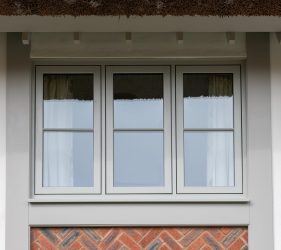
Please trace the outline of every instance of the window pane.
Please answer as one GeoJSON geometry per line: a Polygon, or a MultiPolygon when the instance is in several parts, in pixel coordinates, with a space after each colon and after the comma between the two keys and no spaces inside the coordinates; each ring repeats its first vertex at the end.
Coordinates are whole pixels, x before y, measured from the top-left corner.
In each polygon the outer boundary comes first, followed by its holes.
{"type": "Polygon", "coordinates": [[[163,74],[115,74],[113,79],[114,83],[114,128],[163,128],[163,74]]]}
{"type": "Polygon", "coordinates": [[[93,74],[45,74],[44,77],[44,128],[93,128],[93,74]]]}
{"type": "Polygon", "coordinates": [[[222,187],[234,186],[234,160],[233,137],[233,132],[184,132],[184,150],[185,172],[185,186],[222,187]]]}
{"type": "Polygon", "coordinates": [[[184,74],[183,78],[184,96],[184,128],[233,128],[233,74],[207,74],[203,73],[197,74],[184,74]]]}
{"type": "Polygon", "coordinates": [[[148,186],[164,186],[164,166],[163,143],[163,132],[114,132],[114,186],[124,187],[127,186],[141,187],[148,186]]]}
{"type": "Polygon", "coordinates": [[[92,187],[94,183],[93,182],[93,134],[86,132],[44,132],[43,179],[43,186],[48,187],[92,187]]]}

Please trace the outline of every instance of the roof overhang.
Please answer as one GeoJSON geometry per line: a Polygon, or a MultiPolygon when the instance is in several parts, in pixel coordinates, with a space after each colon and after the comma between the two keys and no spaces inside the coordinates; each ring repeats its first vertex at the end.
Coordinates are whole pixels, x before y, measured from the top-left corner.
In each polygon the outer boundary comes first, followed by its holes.
{"type": "Polygon", "coordinates": [[[281,18],[279,17],[268,16],[252,17],[239,16],[233,17],[218,17],[188,16],[168,16],[164,17],[160,16],[143,16],[145,17],[135,16],[128,17],[122,16],[118,17],[104,16],[83,16],[79,17],[65,16],[58,17],[42,16],[0,16],[0,32],[79,32],[229,32],[277,32],[281,31],[281,18]]]}

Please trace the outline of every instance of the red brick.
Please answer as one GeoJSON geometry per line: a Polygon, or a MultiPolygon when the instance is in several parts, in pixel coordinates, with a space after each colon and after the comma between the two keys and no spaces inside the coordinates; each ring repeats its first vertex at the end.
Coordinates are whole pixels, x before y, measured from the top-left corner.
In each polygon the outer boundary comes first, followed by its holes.
{"type": "Polygon", "coordinates": [[[138,228],[133,228],[138,231],[138,233],[142,235],[143,238],[151,229],[152,228],[146,227],[140,227],[138,228]]]}
{"type": "Polygon", "coordinates": [[[200,237],[193,242],[192,243],[187,249],[188,250],[194,250],[201,249],[201,248],[204,244],[204,240],[200,237]]]}
{"type": "Polygon", "coordinates": [[[232,230],[232,228],[228,227],[224,227],[220,230],[226,235],[229,234],[232,230]]]}
{"type": "Polygon", "coordinates": [[[206,245],[204,247],[199,250],[213,250],[210,246],[206,245]]]}
{"type": "Polygon", "coordinates": [[[75,241],[69,248],[68,250],[75,250],[83,248],[82,247],[82,245],[78,242],[80,241],[75,241]]]}
{"type": "Polygon", "coordinates": [[[192,229],[193,228],[189,228],[181,227],[177,229],[184,235],[188,234],[192,229]]]}
{"type": "Polygon", "coordinates": [[[163,245],[158,249],[161,250],[171,250],[168,246],[164,244],[165,245],[163,245]]]}
{"type": "Polygon", "coordinates": [[[120,237],[119,240],[132,250],[141,250],[142,248],[130,237],[126,234],[123,233],[120,237]]]}
{"type": "Polygon", "coordinates": [[[247,244],[248,240],[248,231],[244,230],[246,231],[242,234],[242,238],[247,244]]]}
{"type": "Polygon", "coordinates": [[[34,250],[40,250],[40,245],[42,245],[35,241],[31,243],[31,249],[34,250]]]}
{"type": "Polygon", "coordinates": [[[217,228],[212,228],[210,229],[209,230],[210,234],[218,241],[221,241],[225,236],[222,230],[221,230],[217,228]]]}
{"type": "Polygon", "coordinates": [[[98,228],[94,231],[96,231],[96,233],[102,237],[105,237],[109,232],[108,228],[98,228]]]}
{"type": "Polygon", "coordinates": [[[99,245],[99,249],[106,249],[113,244],[115,240],[119,237],[119,233],[120,233],[118,228],[111,228],[110,227],[109,232],[103,239],[103,240],[99,245]]]}
{"type": "Polygon", "coordinates": [[[129,229],[125,229],[125,232],[136,241],[140,241],[143,237],[135,228],[127,228],[129,229]]]}
{"type": "Polygon", "coordinates": [[[242,247],[246,245],[244,243],[240,238],[236,240],[228,249],[229,250],[238,250],[242,249],[242,247]]]}
{"type": "Polygon", "coordinates": [[[144,248],[148,246],[152,241],[156,239],[156,237],[160,234],[161,230],[158,228],[152,228],[154,229],[149,229],[149,231],[148,232],[140,242],[140,245],[144,248]]]}
{"type": "Polygon", "coordinates": [[[166,244],[172,249],[175,250],[180,250],[183,248],[177,243],[178,242],[174,239],[164,231],[160,236],[161,238],[165,243],[166,244]]]}
{"type": "Polygon", "coordinates": [[[70,236],[78,232],[78,236],[74,240],[68,248],[68,250],[92,250],[96,249],[100,250],[104,249],[109,250],[119,250],[123,249],[136,250],[147,249],[148,247],[157,246],[161,250],[178,250],[182,249],[191,250],[214,250],[213,246],[216,245],[221,249],[234,250],[240,250],[246,248],[248,244],[248,231],[246,227],[134,227],[124,228],[120,227],[114,228],[110,227],[96,228],[48,228],[48,231],[57,239],[51,242],[42,232],[46,233],[46,228],[31,228],[31,235],[32,239],[31,246],[31,250],[62,250],[63,242],[67,241],[70,236]]]}
{"type": "Polygon", "coordinates": [[[39,229],[32,229],[31,232],[31,242],[36,241],[39,237],[41,234],[39,229]]]}
{"type": "Polygon", "coordinates": [[[169,234],[176,240],[180,240],[183,236],[183,234],[176,228],[171,228],[169,229],[168,229],[165,231],[169,233],[167,234],[169,234]]]}
{"type": "Polygon", "coordinates": [[[55,250],[56,248],[49,240],[42,235],[41,235],[38,240],[39,243],[40,241],[40,247],[42,247],[42,249],[47,250],[55,250]]]}
{"type": "Polygon", "coordinates": [[[119,241],[115,241],[107,250],[113,250],[120,249],[122,245],[119,241]]]}

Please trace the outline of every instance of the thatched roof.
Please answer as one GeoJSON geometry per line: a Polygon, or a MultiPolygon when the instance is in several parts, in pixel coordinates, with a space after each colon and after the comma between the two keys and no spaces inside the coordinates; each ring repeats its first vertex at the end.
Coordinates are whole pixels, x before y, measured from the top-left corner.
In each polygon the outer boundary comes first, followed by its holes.
{"type": "Polygon", "coordinates": [[[157,15],[164,16],[170,15],[173,16],[180,16],[187,15],[192,16],[196,15],[205,16],[236,16],[240,15],[245,16],[281,16],[281,0],[0,0],[0,15],[28,15],[51,16],[69,15],[76,16],[86,16],[90,15],[105,16],[134,16],[132,15],[143,16],[157,15]]]}

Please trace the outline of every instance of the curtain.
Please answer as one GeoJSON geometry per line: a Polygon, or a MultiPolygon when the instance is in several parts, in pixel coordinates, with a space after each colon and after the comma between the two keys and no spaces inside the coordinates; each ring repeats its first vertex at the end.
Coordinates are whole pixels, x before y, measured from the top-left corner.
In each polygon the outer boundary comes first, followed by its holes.
{"type": "Polygon", "coordinates": [[[227,75],[228,76],[218,75],[214,75],[209,77],[209,83],[208,88],[209,96],[214,97],[224,97],[226,96],[231,97],[233,94],[233,88],[232,79],[227,75]]]}
{"type": "Polygon", "coordinates": [[[71,89],[72,82],[71,81],[71,77],[66,75],[44,75],[44,100],[49,100],[56,99],[54,100],[72,99],[73,97],[73,93],[71,89]]]}
{"type": "MultiPolygon", "coordinates": [[[[44,132],[44,186],[73,186],[74,178],[73,139],[72,132],[44,132]]],[[[73,127],[73,111],[75,102],[71,88],[71,79],[66,75],[48,75],[44,77],[44,128],[69,128],[73,127]]]]}
{"type": "MultiPolygon", "coordinates": [[[[207,143],[207,186],[234,186],[234,174],[233,141],[233,132],[225,132],[220,131],[216,132],[208,132],[207,143]]],[[[229,121],[234,121],[225,114],[233,116],[233,112],[229,113],[229,110],[233,110],[233,86],[231,77],[220,75],[214,75],[209,77],[209,93],[208,116],[208,127],[213,128],[229,128],[229,121]]],[[[231,128],[234,124],[230,124],[231,128]]]]}

